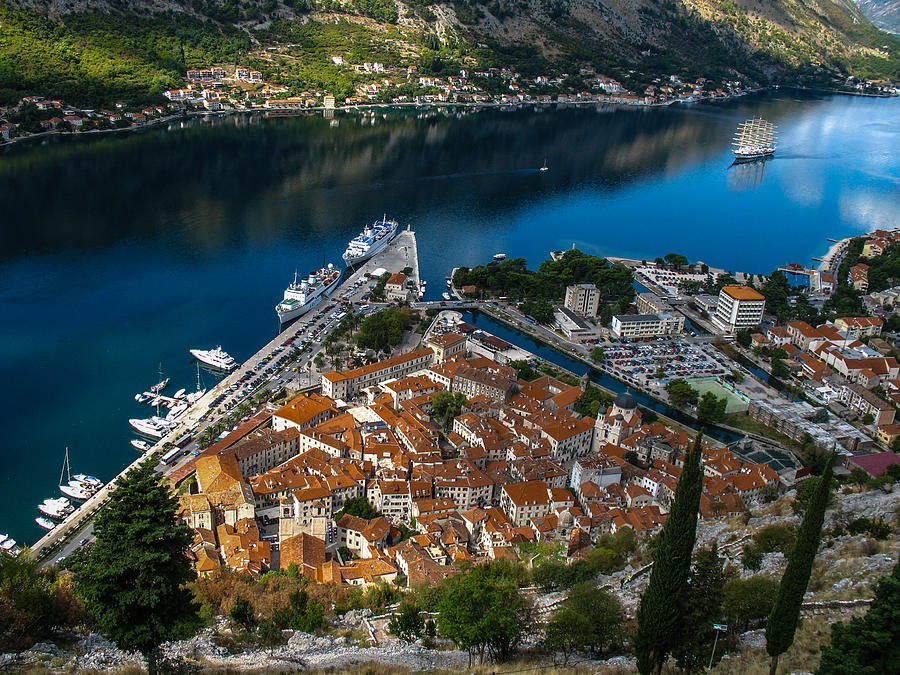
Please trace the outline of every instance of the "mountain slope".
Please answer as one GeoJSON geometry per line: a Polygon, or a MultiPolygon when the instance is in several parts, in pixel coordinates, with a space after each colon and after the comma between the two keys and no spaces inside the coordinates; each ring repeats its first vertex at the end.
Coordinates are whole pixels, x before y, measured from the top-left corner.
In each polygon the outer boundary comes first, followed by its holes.
{"type": "Polygon", "coordinates": [[[864,14],[877,26],[882,29],[896,34],[900,34],[900,0],[860,0],[859,4],[864,14]]]}
{"type": "Polygon", "coordinates": [[[454,0],[450,3],[425,0],[105,0],[0,0],[0,104],[27,93],[44,93],[99,104],[114,96],[149,99],[182,81],[185,69],[214,63],[250,65],[264,71],[268,78],[296,90],[327,90],[346,96],[354,92],[354,74],[331,64],[331,55],[343,55],[350,64],[377,60],[389,65],[419,64],[420,72],[439,75],[463,67],[511,67],[526,76],[570,74],[570,86],[578,86],[578,70],[586,66],[619,79],[633,91],[640,91],[657,77],[670,75],[822,86],[841,85],[847,75],[900,81],[900,39],[876,29],[852,0],[454,0]]]}

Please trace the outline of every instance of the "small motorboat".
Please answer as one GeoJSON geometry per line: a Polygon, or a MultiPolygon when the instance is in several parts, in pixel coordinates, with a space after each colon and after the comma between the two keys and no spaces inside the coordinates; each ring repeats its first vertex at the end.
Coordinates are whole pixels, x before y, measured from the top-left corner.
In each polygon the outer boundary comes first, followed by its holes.
{"type": "Polygon", "coordinates": [[[144,452],[150,449],[151,445],[147,441],[138,439],[134,439],[130,441],[131,446],[139,451],[144,452]]]}
{"type": "Polygon", "coordinates": [[[55,528],[57,524],[47,518],[43,517],[36,517],[35,521],[39,526],[46,530],[51,530],[55,528]]]}

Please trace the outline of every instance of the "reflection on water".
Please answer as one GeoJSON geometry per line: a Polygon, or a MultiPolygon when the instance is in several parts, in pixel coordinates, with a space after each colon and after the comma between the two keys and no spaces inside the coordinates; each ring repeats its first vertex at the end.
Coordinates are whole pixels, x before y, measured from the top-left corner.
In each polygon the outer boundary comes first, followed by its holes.
{"type": "Polygon", "coordinates": [[[744,192],[755,189],[762,184],[765,173],[765,168],[766,164],[771,158],[767,157],[751,161],[735,162],[727,168],[727,172],[729,189],[735,192],[744,192]]]}
{"type": "Polygon", "coordinates": [[[397,110],[270,118],[257,114],[200,118],[125,134],[52,138],[0,148],[0,382],[0,408],[16,411],[5,428],[0,477],[0,525],[19,541],[38,537],[32,505],[56,493],[56,477],[47,470],[68,445],[81,470],[108,479],[134,458],[127,419],[149,414],[132,397],[155,381],[160,360],[174,387],[193,387],[197,372],[187,350],[222,345],[239,360],[249,356],[277,330],[273,308],[296,269],[315,269],[324,259],[338,262],[347,242],[365,223],[387,214],[416,229],[422,274],[437,299],[453,266],[482,264],[498,251],[527,258],[532,265],[575,242],[585,252],[651,259],[674,251],[722,268],[767,274],[786,260],[803,263],[827,250],[826,240],[900,222],[900,135],[896,131],[898,101],[792,94],[781,89],[777,98],[758,96],[722,103],[647,109],[601,107],[469,110],[397,110]],[[721,172],[731,159],[730,142],[736,123],[756,115],[777,122],[782,133],[776,162],[721,172]]]}

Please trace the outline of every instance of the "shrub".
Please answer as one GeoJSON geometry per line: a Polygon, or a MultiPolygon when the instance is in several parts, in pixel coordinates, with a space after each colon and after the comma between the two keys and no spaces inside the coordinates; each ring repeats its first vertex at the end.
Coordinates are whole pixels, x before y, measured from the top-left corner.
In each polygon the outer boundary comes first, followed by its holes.
{"type": "Polygon", "coordinates": [[[726,582],[723,593],[723,611],[731,628],[735,630],[744,630],[752,624],[756,624],[764,620],[770,613],[774,604],[779,585],[778,581],[765,576],[760,575],[745,579],[736,578],[726,582]]]}
{"type": "Polygon", "coordinates": [[[847,529],[851,535],[855,535],[864,533],[879,540],[885,539],[892,533],[892,527],[881,518],[873,519],[866,517],[860,517],[850,523],[847,529]]]}
{"type": "Polygon", "coordinates": [[[745,569],[753,571],[758,571],[761,567],[764,554],[759,548],[752,544],[745,544],[743,548],[742,563],[745,569]]]}
{"type": "Polygon", "coordinates": [[[796,537],[796,533],[793,525],[782,523],[768,525],[760,529],[754,536],[754,544],[761,552],[766,553],[778,551],[787,555],[793,547],[796,537]]]}

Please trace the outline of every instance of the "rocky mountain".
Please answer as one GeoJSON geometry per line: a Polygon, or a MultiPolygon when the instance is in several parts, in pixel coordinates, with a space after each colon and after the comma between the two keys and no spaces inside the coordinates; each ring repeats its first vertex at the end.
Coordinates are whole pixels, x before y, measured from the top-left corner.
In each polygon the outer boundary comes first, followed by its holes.
{"type": "Polygon", "coordinates": [[[860,0],[859,4],[863,12],[875,25],[884,30],[896,34],[900,34],[900,0],[860,0]]]}
{"type": "Polygon", "coordinates": [[[60,96],[76,86],[119,91],[156,91],[175,84],[185,69],[213,61],[231,63],[268,60],[281,83],[302,88],[333,87],[335,74],[327,72],[331,52],[346,55],[354,62],[419,63],[421,72],[440,72],[442,66],[509,66],[528,76],[542,73],[577,74],[584,67],[616,77],[638,91],[659,76],[675,75],[830,87],[842,84],[848,75],[881,80],[900,80],[900,39],[876,29],[853,0],[451,0],[81,0],[0,0],[0,21],[5,29],[0,38],[0,103],[5,90],[23,90],[52,83],[60,96]],[[271,57],[272,45],[283,47],[276,64],[271,57]]]}

